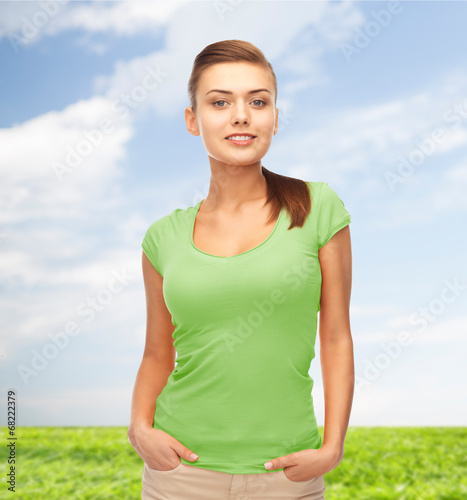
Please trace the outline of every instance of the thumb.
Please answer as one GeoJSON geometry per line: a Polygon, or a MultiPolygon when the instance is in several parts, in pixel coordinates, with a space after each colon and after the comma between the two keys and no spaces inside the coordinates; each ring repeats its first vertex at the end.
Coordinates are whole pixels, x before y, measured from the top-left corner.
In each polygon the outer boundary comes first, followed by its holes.
{"type": "Polygon", "coordinates": [[[285,456],[283,457],[279,457],[271,460],[265,463],[264,465],[266,469],[271,470],[280,469],[286,467],[287,465],[288,460],[286,459],[289,457],[285,456]]]}
{"type": "Polygon", "coordinates": [[[188,461],[195,461],[200,457],[193,452],[191,450],[180,444],[178,449],[176,450],[179,456],[183,458],[188,461]]]}

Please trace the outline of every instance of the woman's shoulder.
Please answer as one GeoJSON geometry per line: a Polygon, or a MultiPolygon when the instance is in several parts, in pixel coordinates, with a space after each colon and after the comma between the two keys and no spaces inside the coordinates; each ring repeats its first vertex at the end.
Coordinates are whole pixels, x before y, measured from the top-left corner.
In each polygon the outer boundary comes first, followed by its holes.
{"type": "Polygon", "coordinates": [[[338,195],[336,191],[325,181],[305,181],[309,187],[311,192],[316,196],[314,197],[319,197],[320,200],[333,199],[338,195]]]}
{"type": "Polygon", "coordinates": [[[156,233],[166,233],[167,231],[177,229],[182,224],[186,224],[189,220],[191,214],[195,207],[191,205],[190,207],[182,208],[179,207],[153,221],[149,226],[147,230],[149,232],[156,233]]]}
{"type": "Polygon", "coordinates": [[[309,188],[312,199],[316,199],[320,197],[321,193],[323,190],[323,185],[325,185],[329,187],[326,182],[322,181],[305,181],[309,188]]]}

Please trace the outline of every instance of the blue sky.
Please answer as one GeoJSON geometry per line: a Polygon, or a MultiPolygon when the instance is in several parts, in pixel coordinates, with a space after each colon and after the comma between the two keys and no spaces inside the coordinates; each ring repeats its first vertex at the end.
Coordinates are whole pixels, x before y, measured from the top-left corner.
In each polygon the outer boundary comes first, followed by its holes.
{"type": "MultiPolygon", "coordinates": [[[[461,2],[52,2],[48,12],[37,2],[0,2],[0,232],[2,393],[11,388],[17,390],[19,425],[128,425],[132,389],[143,351],[145,331],[145,300],[141,269],[141,241],[150,223],[177,208],[192,206],[208,194],[210,168],[201,140],[185,131],[184,110],[188,103],[186,87],[194,57],[208,44],[227,38],[246,39],[261,48],[274,67],[278,81],[279,131],[262,163],[270,170],[306,180],[327,182],[339,195],[352,216],[353,279],[351,314],[357,383],[350,425],[464,425],[467,420],[466,309],[467,71],[465,67],[467,3],[461,2]],[[66,163],[67,155],[100,129],[87,150],[83,149],[73,168],[66,163]],[[157,83],[141,91],[150,73],[157,83]]],[[[318,425],[324,424],[324,406],[317,337],[317,352],[310,371],[318,425]]]]}

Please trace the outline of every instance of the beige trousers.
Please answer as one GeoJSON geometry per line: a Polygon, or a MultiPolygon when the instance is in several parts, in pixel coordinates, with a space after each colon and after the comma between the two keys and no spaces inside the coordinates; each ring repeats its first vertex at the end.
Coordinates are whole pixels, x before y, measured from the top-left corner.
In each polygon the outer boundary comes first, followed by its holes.
{"type": "Polygon", "coordinates": [[[325,485],[323,476],[319,476],[310,480],[298,482],[290,480],[285,474],[283,470],[254,474],[232,474],[200,468],[196,466],[181,463],[172,470],[162,471],[148,468],[145,463],[142,478],[142,500],[263,500],[324,500],[325,485]]]}

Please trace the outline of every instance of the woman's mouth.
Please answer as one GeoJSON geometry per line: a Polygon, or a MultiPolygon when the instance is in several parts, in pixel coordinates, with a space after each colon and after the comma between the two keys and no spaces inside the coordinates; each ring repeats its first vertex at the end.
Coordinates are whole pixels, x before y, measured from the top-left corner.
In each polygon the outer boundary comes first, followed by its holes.
{"type": "Polygon", "coordinates": [[[255,138],[255,136],[249,135],[239,135],[241,134],[233,136],[226,137],[227,140],[232,143],[238,145],[246,145],[251,143],[255,138]]]}

